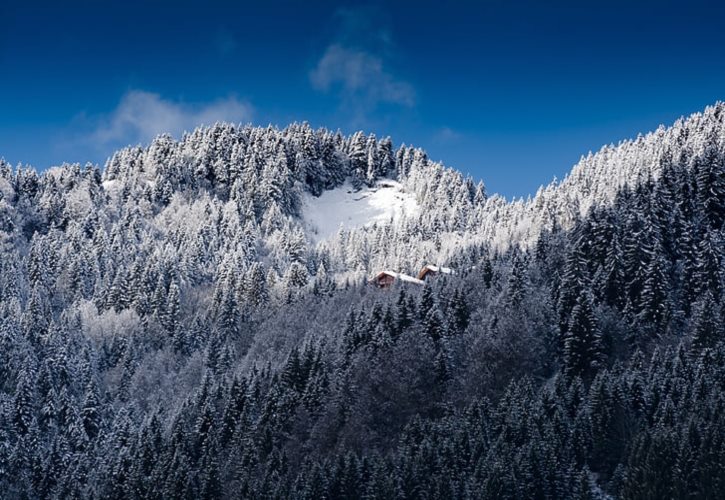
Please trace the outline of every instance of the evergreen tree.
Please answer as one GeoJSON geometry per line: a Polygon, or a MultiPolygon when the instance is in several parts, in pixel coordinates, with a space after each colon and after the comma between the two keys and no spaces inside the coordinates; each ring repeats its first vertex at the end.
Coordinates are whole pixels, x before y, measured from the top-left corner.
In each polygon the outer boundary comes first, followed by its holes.
{"type": "Polygon", "coordinates": [[[449,305],[448,322],[448,331],[452,334],[460,334],[464,333],[469,324],[471,312],[464,294],[460,289],[456,289],[451,297],[449,305]]]}
{"type": "Polygon", "coordinates": [[[588,378],[594,375],[602,365],[604,355],[601,336],[593,310],[591,294],[585,292],[580,295],[572,312],[564,340],[563,360],[565,372],[570,375],[588,378]]]}
{"type": "Polygon", "coordinates": [[[99,432],[101,423],[100,410],[100,404],[97,393],[96,387],[92,380],[89,380],[85,390],[85,394],[82,406],[81,413],[82,425],[89,439],[95,439],[99,432]]]}
{"type": "Polygon", "coordinates": [[[443,324],[440,313],[437,307],[429,309],[425,314],[424,323],[424,330],[426,335],[435,342],[438,342],[444,334],[443,328],[443,324]]]}
{"type": "Polygon", "coordinates": [[[176,336],[178,332],[180,319],[180,299],[179,294],[180,294],[178,285],[173,281],[169,287],[168,296],[166,300],[166,308],[163,316],[162,317],[162,323],[168,334],[172,337],[176,336]]]}
{"type": "Polygon", "coordinates": [[[508,280],[507,303],[512,308],[518,308],[521,304],[524,298],[526,291],[525,263],[517,255],[514,256],[511,268],[511,273],[508,280]]]}
{"type": "Polygon", "coordinates": [[[722,258],[721,251],[721,246],[718,242],[716,234],[706,233],[701,240],[697,250],[693,278],[697,286],[697,292],[701,295],[708,291],[715,296],[720,296],[722,288],[720,263],[722,258]]]}
{"type": "Polygon", "coordinates": [[[701,157],[695,157],[695,164],[693,168],[696,180],[698,202],[702,208],[709,226],[713,229],[721,229],[725,220],[725,166],[721,152],[716,149],[715,145],[709,144],[701,157]]]}
{"type": "Polygon", "coordinates": [[[670,315],[670,307],[668,294],[669,286],[668,274],[666,270],[666,264],[664,261],[664,252],[661,246],[657,245],[650,252],[650,261],[644,274],[644,280],[641,297],[641,304],[639,316],[640,320],[644,323],[652,326],[656,331],[656,335],[661,335],[663,331],[657,331],[664,327],[670,315]]]}
{"type": "Polygon", "coordinates": [[[26,434],[29,430],[33,420],[34,410],[34,385],[31,372],[28,370],[23,370],[20,374],[15,393],[13,404],[13,409],[12,420],[15,430],[20,434],[26,434]]]}
{"type": "Polygon", "coordinates": [[[692,348],[699,350],[713,347],[722,337],[721,324],[716,305],[711,291],[706,291],[699,303],[693,319],[692,348]]]}

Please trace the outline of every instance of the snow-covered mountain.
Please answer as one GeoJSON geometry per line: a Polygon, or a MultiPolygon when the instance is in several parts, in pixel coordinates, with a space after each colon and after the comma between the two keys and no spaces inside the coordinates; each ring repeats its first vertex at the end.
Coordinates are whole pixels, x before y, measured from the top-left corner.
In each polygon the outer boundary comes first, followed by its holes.
{"type": "Polygon", "coordinates": [[[422,490],[434,498],[670,498],[689,492],[716,499],[725,485],[723,462],[725,351],[725,104],[719,103],[673,125],[585,156],[566,179],[541,188],[531,199],[511,201],[486,193],[483,184],[429,159],[422,150],[359,133],[350,137],[298,123],[282,130],[219,124],[198,129],[177,141],[161,135],[147,147],[129,147],[114,154],[105,167],[64,165],[42,172],[0,164],[0,490],[9,498],[288,498],[419,498],[422,490]],[[383,292],[366,281],[383,269],[383,277],[405,282],[383,292]],[[399,273],[414,274],[426,263],[439,273],[424,283],[399,273]]]}
{"type": "Polygon", "coordinates": [[[117,268],[124,269],[139,257],[145,268],[167,260],[185,282],[217,276],[230,261],[246,272],[259,262],[277,287],[294,263],[301,264],[307,276],[297,281],[308,283],[321,265],[338,280],[361,279],[382,268],[412,273],[426,263],[453,263],[472,248],[506,249],[511,245],[528,245],[535,242],[542,229],[569,227],[592,208],[611,204],[624,187],[632,188],[659,177],[664,169],[674,163],[692,166],[706,154],[721,154],[725,148],[724,104],[720,103],[670,126],[585,156],[563,181],[550,184],[528,200],[508,201],[496,195],[487,198],[483,184],[428,159],[422,150],[403,146],[394,151],[392,141],[358,133],[349,137],[322,129],[316,131],[304,124],[285,129],[244,127],[222,124],[199,129],[177,141],[162,135],[146,148],[134,147],[117,152],[102,171],[66,164],[39,174],[26,168],[14,172],[6,163],[2,167],[3,198],[0,205],[7,229],[2,238],[17,240],[19,246],[28,246],[27,236],[37,229],[43,238],[59,227],[79,241],[113,239],[128,250],[121,263],[98,264],[113,271],[96,276],[110,286],[117,268]],[[168,261],[172,248],[181,265],[168,261]]]}

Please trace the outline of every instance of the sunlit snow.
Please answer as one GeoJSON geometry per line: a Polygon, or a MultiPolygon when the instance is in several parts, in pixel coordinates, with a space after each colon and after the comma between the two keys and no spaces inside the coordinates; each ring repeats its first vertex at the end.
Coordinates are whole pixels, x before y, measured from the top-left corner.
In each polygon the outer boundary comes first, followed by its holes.
{"type": "Polygon", "coordinates": [[[115,180],[106,180],[102,182],[102,185],[104,190],[108,190],[112,189],[115,184],[119,181],[115,180]]]}
{"type": "Polygon", "coordinates": [[[409,215],[416,214],[419,208],[414,196],[405,190],[399,182],[385,179],[377,182],[375,186],[371,188],[366,186],[357,191],[348,183],[338,188],[324,192],[321,196],[315,197],[306,193],[303,202],[303,216],[309,236],[314,240],[325,239],[335,234],[342,227],[346,230],[379,222],[383,223],[401,216],[405,214],[409,215]]]}

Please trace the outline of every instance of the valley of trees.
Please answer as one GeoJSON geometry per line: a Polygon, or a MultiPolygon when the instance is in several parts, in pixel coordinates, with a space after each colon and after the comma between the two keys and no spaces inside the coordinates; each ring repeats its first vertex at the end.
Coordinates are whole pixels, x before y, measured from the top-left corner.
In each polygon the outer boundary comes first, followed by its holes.
{"type": "Polygon", "coordinates": [[[283,130],[221,124],[200,128],[177,141],[161,135],[148,146],[119,150],[104,167],[65,165],[42,172],[0,163],[0,490],[5,498],[333,498],[721,498],[725,483],[725,104],[719,103],[674,125],[586,156],[565,180],[542,189],[532,199],[507,201],[455,171],[429,160],[423,151],[359,133],[349,137],[297,123],[283,130]],[[416,197],[421,212],[380,224],[341,231],[332,238],[314,244],[305,231],[303,193],[317,196],[348,181],[357,187],[392,177],[416,197]],[[386,268],[415,273],[425,263],[450,264],[458,273],[438,276],[423,287],[400,284],[383,291],[365,284],[374,272],[386,268]]]}

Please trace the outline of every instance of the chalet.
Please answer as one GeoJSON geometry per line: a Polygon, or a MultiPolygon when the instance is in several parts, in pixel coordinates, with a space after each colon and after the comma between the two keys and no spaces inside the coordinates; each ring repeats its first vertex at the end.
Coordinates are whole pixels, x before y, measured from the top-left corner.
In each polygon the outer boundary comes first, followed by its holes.
{"type": "Polygon", "coordinates": [[[450,268],[433,265],[427,264],[429,265],[424,266],[418,274],[417,279],[423,281],[429,278],[437,275],[441,273],[444,274],[455,274],[454,270],[450,268]]]}
{"type": "Polygon", "coordinates": [[[390,288],[396,281],[418,285],[424,285],[423,281],[408,275],[391,271],[381,271],[368,282],[380,288],[390,288]]]}

